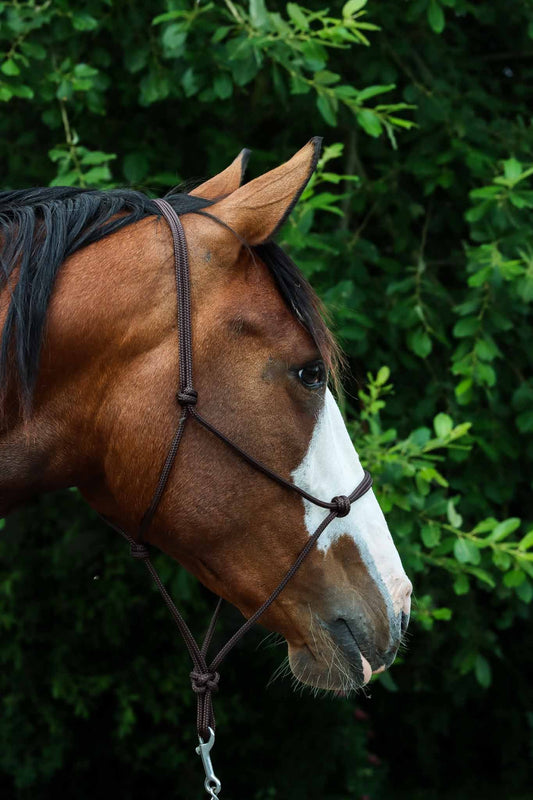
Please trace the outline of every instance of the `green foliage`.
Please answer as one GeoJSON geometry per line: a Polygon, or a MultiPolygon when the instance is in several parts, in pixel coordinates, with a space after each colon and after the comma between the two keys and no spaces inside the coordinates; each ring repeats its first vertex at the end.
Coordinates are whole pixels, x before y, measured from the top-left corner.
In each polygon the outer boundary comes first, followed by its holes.
{"type": "MultiPolygon", "coordinates": [[[[388,368],[382,367],[375,378],[368,374],[368,389],[358,391],[362,409],[359,423],[354,424],[354,433],[364,460],[379,479],[379,493],[383,509],[409,544],[405,543],[405,559],[413,575],[437,567],[449,572],[455,595],[467,594],[475,584],[481,589],[488,587],[505,602],[509,596],[507,589],[513,588],[518,598],[528,605],[533,597],[533,536],[531,531],[523,536],[518,533],[520,518],[508,518],[500,522],[489,516],[466,531],[463,519],[457,508],[462,498],[456,493],[451,494],[448,481],[438,468],[453,452],[463,457],[472,450],[473,442],[468,434],[472,424],[467,422],[455,426],[448,414],[438,413],[433,420],[433,432],[425,427],[414,430],[407,438],[399,439],[396,429],[383,429],[380,414],[385,405],[382,396],[393,389],[386,383],[388,368]]],[[[434,619],[452,619],[452,613],[440,614],[445,609],[438,609],[433,614],[434,619]]],[[[424,628],[430,628],[427,606],[423,615],[424,628]]],[[[415,608],[415,620],[421,610],[415,608]]]]}
{"type": "MultiPolygon", "coordinates": [[[[87,0],[82,10],[67,0],[15,2],[0,2],[0,150],[4,188],[50,183],[105,187],[127,184],[158,193],[182,179],[217,172],[245,145],[255,148],[254,174],[276,165],[316,133],[326,136],[322,161],[280,239],[322,294],[348,359],[344,412],[362,458],[374,474],[377,492],[416,592],[410,647],[392,672],[376,679],[371,721],[353,721],[351,705],[290,698],[282,683],[264,693],[262,678],[281,659],[277,653],[245,654],[255,665],[246,697],[234,673],[220,698],[229,781],[236,780],[234,796],[313,798],[340,800],[357,797],[430,797],[511,796],[527,790],[526,755],[532,744],[533,694],[526,676],[531,669],[533,393],[531,327],[533,292],[533,129],[531,123],[533,9],[530,3],[440,0],[317,2],[166,0],[157,6],[113,0],[87,0]],[[483,789],[473,741],[503,777],[483,789]],[[277,746],[297,727],[305,758],[284,757],[277,746]],[[390,766],[390,779],[368,750],[370,726],[390,766]],[[391,738],[398,718],[409,736],[391,738]],[[279,716],[260,716],[267,703],[279,716]],[[504,726],[506,737],[490,735],[504,726]]],[[[89,512],[70,494],[46,499],[7,521],[1,546],[0,623],[3,629],[2,660],[1,766],[7,793],[47,795],[68,785],[73,796],[97,787],[89,755],[113,766],[126,795],[149,797],[155,770],[160,794],[174,785],[177,771],[188,798],[198,790],[196,764],[191,763],[187,668],[169,645],[164,610],[125,565],[119,547],[111,553],[89,512]]],[[[193,617],[203,618],[207,598],[182,572],[167,566],[166,579],[193,617]]]]}

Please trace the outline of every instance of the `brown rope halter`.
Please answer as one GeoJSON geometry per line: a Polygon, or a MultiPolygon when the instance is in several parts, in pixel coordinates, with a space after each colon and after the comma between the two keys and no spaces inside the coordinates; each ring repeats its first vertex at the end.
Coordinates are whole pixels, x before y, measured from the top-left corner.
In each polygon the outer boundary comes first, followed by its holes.
{"type": "Polygon", "coordinates": [[[219,677],[218,668],[230,651],[273,603],[296,573],[324,530],[337,517],[345,517],[350,511],[351,505],[372,487],[372,478],[365,469],[363,479],[349,496],[336,496],[329,502],[318,499],[281,476],[253,457],[232,441],[201,415],[196,408],[198,395],[193,387],[192,336],[188,253],[184,231],[178,215],[166,200],[159,199],[155,201],[172,232],[178,309],[179,351],[179,389],[176,398],[183,410],[162,469],[150,504],[141,521],[138,541],[110,521],[105,520],[129,542],[132,557],[143,560],[166,604],[187,646],[193,665],[190,675],[192,688],[197,697],[197,724],[200,746],[197,751],[202,757],[206,774],[205,788],[215,799],[220,789],[220,783],[213,774],[209,754],[214,738],[215,723],[211,695],[218,690],[219,677]],[[237,630],[208,664],[207,656],[222,601],[219,599],[202,645],[198,645],[185,621],[171,599],[151,561],[149,551],[143,542],[165,491],[189,417],[194,420],[217,437],[259,472],[328,512],[281,581],[257,611],[237,630]]]}

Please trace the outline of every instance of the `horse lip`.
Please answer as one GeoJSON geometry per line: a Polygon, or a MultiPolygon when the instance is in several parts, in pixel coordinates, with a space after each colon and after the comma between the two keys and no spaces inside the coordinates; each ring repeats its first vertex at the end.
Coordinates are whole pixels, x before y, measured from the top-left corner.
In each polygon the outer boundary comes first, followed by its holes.
{"type": "Polygon", "coordinates": [[[370,680],[373,670],[371,663],[363,650],[346,619],[339,617],[332,623],[328,623],[321,619],[317,619],[322,628],[327,631],[333,642],[340,650],[346,661],[346,665],[355,681],[361,686],[366,684],[370,680]],[[333,628],[340,623],[343,625],[343,629],[349,633],[350,641],[349,647],[345,642],[339,641],[339,637],[333,628]]]}
{"type": "Polygon", "coordinates": [[[354,641],[359,653],[361,661],[364,683],[368,683],[374,671],[370,660],[366,655],[363,648],[347,620],[343,618],[339,618],[339,621],[344,623],[354,641]]]}
{"type": "Polygon", "coordinates": [[[371,676],[375,672],[374,665],[378,662],[377,667],[381,666],[381,659],[376,658],[377,654],[369,647],[367,642],[363,642],[360,636],[356,636],[353,625],[344,617],[339,616],[331,624],[320,619],[320,624],[328,633],[337,647],[341,650],[349,665],[351,670],[355,672],[360,680],[362,676],[365,684],[369,681],[371,676]]]}

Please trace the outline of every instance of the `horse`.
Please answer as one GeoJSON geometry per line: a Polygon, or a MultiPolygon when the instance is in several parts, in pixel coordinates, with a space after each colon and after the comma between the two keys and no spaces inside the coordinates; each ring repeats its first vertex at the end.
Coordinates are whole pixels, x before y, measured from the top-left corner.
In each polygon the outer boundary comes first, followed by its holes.
{"type": "MultiPolygon", "coordinates": [[[[136,541],[181,411],[175,402],[179,352],[172,235],[156,201],[141,192],[125,189],[97,190],[58,187],[0,192],[0,518],[35,494],[74,485],[97,512],[136,541]]],[[[338,377],[340,355],[315,294],[290,257],[273,241],[315,171],[321,140],[312,139],[287,162],[246,183],[242,183],[249,152],[245,150],[223,171],[187,193],[171,192],[165,200],[180,216],[188,248],[191,282],[191,332],[198,405],[205,417],[259,461],[305,492],[327,498],[351,491],[365,475],[330,386],[338,377]]],[[[323,510],[278,482],[267,479],[201,425],[188,426],[145,539],[175,559],[207,587],[250,618],[287,571],[324,516],[323,510]]],[[[359,688],[392,664],[409,619],[411,587],[374,492],[369,491],[325,528],[303,565],[261,617],[261,624],[286,638],[291,672],[302,684],[343,693],[359,688]]]]}

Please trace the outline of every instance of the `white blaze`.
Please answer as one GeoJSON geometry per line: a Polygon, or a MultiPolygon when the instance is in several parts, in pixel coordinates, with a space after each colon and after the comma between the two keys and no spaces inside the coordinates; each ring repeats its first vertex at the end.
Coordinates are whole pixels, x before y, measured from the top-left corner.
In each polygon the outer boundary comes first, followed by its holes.
{"type": "MultiPolygon", "coordinates": [[[[350,512],[346,517],[334,519],[318,539],[317,549],[325,553],[340,536],[349,535],[354,541],[369,573],[379,585],[389,608],[395,616],[406,607],[406,596],[410,584],[406,576],[383,514],[372,489],[352,505],[350,512]]],[[[336,495],[349,495],[363,479],[364,473],[357,454],[351,441],[337,403],[328,388],[324,405],[319,415],[305,458],[292,474],[295,484],[318,498],[329,501],[336,495]]],[[[305,523],[311,536],[325,516],[325,510],[304,499],[305,523]]]]}

